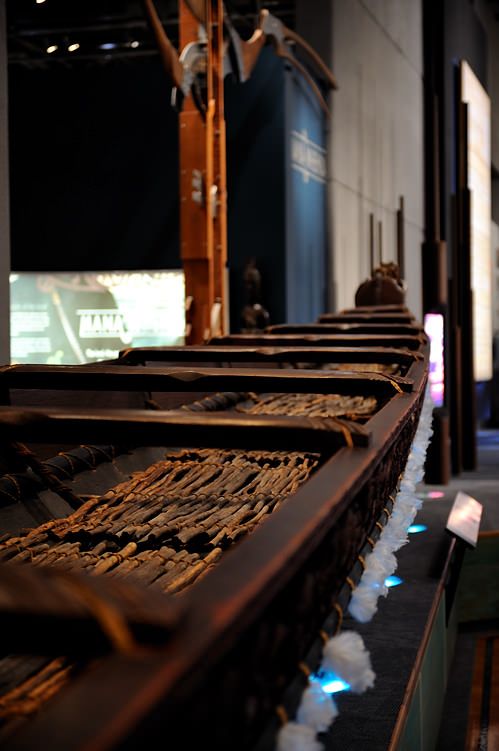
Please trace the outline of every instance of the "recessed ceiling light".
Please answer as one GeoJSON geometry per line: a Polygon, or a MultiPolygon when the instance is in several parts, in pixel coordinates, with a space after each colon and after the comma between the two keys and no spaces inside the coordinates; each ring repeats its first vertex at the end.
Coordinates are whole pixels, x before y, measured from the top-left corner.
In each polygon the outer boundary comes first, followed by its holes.
{"type": "MultiPolygon", "coordinates": [[[[46,52],[49,54],[53,53],[54,52],[58,49],[58,46],[56,45],[51,45],[46,48],[46,52]]],[[[36,0],[38,1],[40,0],[36,0]]]]}
{"type": "Polygon", "coordinates": [[[68,51],[71,52],[76,51],[81,46],[77,43],[73,43],[68,46],[68,51]]]}

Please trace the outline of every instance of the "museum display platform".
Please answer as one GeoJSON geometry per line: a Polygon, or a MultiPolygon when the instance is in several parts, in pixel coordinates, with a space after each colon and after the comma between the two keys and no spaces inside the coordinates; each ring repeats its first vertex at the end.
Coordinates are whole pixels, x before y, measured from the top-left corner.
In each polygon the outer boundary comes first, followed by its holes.
{"type": "MultiPolygon", "coordinates": [[[[369,652],[376,677],[375,685],[361,696],[346,691],[334,695],[339,713],[324,740],[326,750],[338,748],[356,750],[453,751],[479,747],[467,744],[467,733],[473,733],[473,708],[472,693],[480,640],[499,633],[499,531],[498,476],[497,453],[499,442],[499,430],[478,430],[478,470],[452,477],[447,485],[420,484],[417,492],[424,502],[414,521],[415,532],[409,535],[409,542],[398,553],[397,576],[403,581],[389,589],[388,595],[379,599],[377,612],[369,623],[359,624],[352,617],[343,624],[360,633],[369,652]],[[469,494],[483,506],[477,547],[473,549],[446,532],[447,519],[456,496],[459,491],[469,494]]],[[[490,744],[494,735],[494,714],[490,711],[488,729],[481,727],[490,744]]],[[[483,686],[478,701],[483,706],[483,686]]]]}

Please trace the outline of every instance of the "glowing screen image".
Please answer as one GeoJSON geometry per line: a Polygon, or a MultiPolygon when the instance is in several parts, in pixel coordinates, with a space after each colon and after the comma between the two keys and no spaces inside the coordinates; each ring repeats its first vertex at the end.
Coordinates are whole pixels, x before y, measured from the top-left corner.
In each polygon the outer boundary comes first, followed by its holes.
{"type": "Polygon", "coordinates": [[[435,406],[439,407],[443,406],[444,400],[444,323],[442,314],[426,314],[424,320],[424,328],[430,340],[430,367],[429,376],[430,392],[435,406]]]}
{"type": "Polygon", "coordinates": [[[184,304],[184,276],[182,270],[166,271],[51,273],[12,273],[10,277],[11,363],[76,364],[116,358],[121,349],[133,346],[167,346],[183,344],[185,327],[184,304]]]}

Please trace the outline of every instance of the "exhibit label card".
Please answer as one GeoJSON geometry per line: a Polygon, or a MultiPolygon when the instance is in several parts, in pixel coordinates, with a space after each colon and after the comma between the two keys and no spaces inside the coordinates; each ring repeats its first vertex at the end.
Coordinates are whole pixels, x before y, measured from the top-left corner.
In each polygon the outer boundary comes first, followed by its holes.
{"type": "Polygon", "coordinates": [[[476,547],[482,512],[482,505],[472,497],[461,491],[459,491],[456,496],[455,500],[447,521],[446,530],[463,540],[472,547],[476,547]]]}

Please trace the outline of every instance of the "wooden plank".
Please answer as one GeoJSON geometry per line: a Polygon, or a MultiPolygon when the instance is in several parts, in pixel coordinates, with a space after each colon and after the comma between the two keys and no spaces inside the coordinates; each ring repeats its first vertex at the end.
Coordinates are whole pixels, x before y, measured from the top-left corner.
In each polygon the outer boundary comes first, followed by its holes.
{"type": "Polygon", "coordinates": [[[477,639],[468,723],[465,751],[490,751],[499,748],[499,634],[480,635],[477,639]]]}
{"type": "Polygon", "coordinates": [[[358,313],[364,312],[377,314],[383,312],[394,314],[400,313],[405,314],[410,313],[410,312],[406,305],[392,304],[384,304],[378,305],[355,306],[355,308],[346,308],[341,311],[341,314],[358,313]]]}
{"type": "Polygon", "coordinates": [[[230,345],[229,346],[211,344],[207,345],[175,347],[171,346],[139,347],[122,350],[119,355],[119,362],[127,364],[142,364],[146,362],[212,362],[295,363],[299,362],[318,363],[373,363],[390,364],[397,363],[406,367],[423,356],[419,353],[400,350],[394,347],[367,347],[363,348],[345,347],[279,347],[275,346],[261,347],[230,345]]]}
{"type": "Polygon", "coordinates": [[[210,341],[211,344],[224,345],[234,344],[239,345],[265,346],[269,345],[280,346],[293,346],[356,347],[406,347],[412,350],[418,350],[426,339],[420,335],[371,334],[347,333],[335,334],[324,331],[321,335],[320,330],[316,333],[289,333],[285,332],[262,334],[233,334],[213,337],[210,341]]]}
{"type": "Polygon", "coordinates": [[[210,412],[131,410],[102,410],[54,409],[48,411],[41,409],[24,410],[12,407],[0,408],[0,428],[4,440],[38,443],[61,441],[68,444],[92,443],[97,439],[104,443],[138,446],[147,445],[194,447],[198,446],[277,450],[305,450],[330,454],[342,446],[368,446],[370,433],[360,425],[342,419],[282,415],[250,414],[227,412],[210,412]]]}
{"type": "Polygon", "coordinates": [[[270,326],[266,329],[266,333],[294,333],[301,334],[312,333],[333,334],[337,333],[366,334],[411,335],[417,336],[420,335],[425,336],[422,328],[418,325],[408,323],[390,322],[324,322],[313,324],[282,324],[270,326]]]}
{"type": "Polygon", "coordinates": [[[71,654],[75,656],[92,655],[113,650],[132,651],[142,643],[159,646],[165,644],[182,621],[186,610],[179,602],[151,588],[145,588],[115,579],[85,575],[67,571],[60,567],[30,567],[25,565],[4,563],[0,567],[0,617],[2,621],[2,650],[22,653],[28,643],[33,653],[58,655],[71,654]]]}
{"type": "Polygon", "coordinates": [[[328,313],[320,315],[318,319],[318,323],[339,323],[337,322],[352,323],[366,322],[375,323],[404,323],[408,324],[415,321],[413,314],[406,312],[397,312],[377,311],[374,313],[370,313],[365,310],[361,312],[354,311],[336,314],[328,313]]]}
{"type": "Polygon", "coordinates": [[[0,388],[35,389],[101,390],[116,391],[212,391],[288,392],[362,395],[386,398],[398,391],[412,391],[412,380],[396,376],[388,377],[378,373],[354,373],[330,370],[321,370],[234,368],[174,368],[150,367],[146,369],[130,368],[123,365],[97,365],[78,366],[18,365],[0,369],[0,388]]]}

